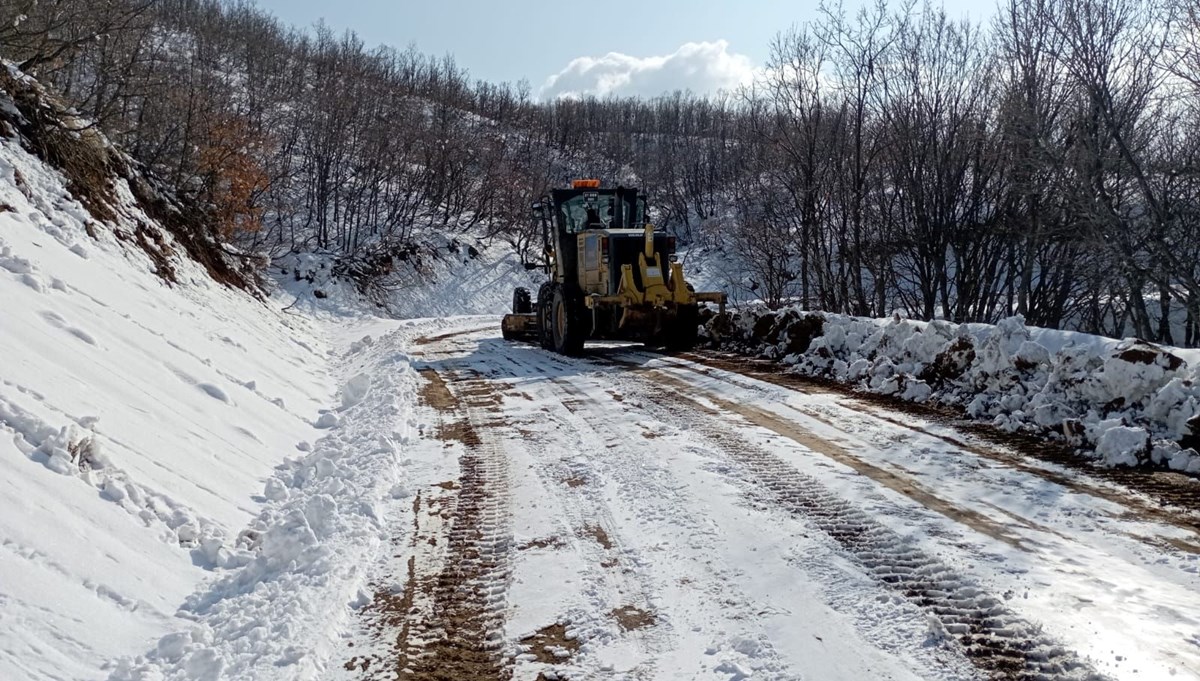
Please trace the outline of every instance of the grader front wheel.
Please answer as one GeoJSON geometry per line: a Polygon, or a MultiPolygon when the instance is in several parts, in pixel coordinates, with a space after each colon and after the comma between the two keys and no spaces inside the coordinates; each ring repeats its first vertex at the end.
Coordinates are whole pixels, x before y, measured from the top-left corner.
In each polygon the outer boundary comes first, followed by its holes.
{"type": "Polygon", "coordinates": [[[682,306],[679,310],[670,327],[663,332],[661,339],[661,345],[669,352],[686,352],[694,349],[698,341],[699,317],[699,308],[692,306],[682,306]]]}

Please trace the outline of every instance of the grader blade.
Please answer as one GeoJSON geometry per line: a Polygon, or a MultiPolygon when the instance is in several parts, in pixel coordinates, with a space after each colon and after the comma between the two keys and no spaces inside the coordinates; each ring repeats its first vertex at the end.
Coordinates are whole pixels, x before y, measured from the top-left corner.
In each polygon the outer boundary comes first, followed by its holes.
{"type": "Polygon", "coordinates": [[[518,314],[514,313],[505,315],[502,320],[502,337],[506,340],[524,340],[529,341],[539,339],[540,330],[535,314],[518,314]]]}

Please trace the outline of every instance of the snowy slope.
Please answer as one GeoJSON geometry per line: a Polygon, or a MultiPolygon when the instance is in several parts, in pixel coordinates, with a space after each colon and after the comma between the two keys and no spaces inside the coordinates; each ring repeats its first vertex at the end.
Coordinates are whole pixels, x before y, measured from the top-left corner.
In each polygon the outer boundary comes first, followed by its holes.
{"type": "MultiPolygon", "coordinates": [[[[367,571],[389,535],[404,525],[396,514],[410,504],[404,451],[413,431],[411,412],[416,396],[415,377],[407,356],[367,335],[355,342],[344,334],[335,334],[335,345],[345,348],[334,361],[335,373],[344,379],[337,404],[319,417],[320,439],[302,445],[305,455],[283,462],[262,488],[268,501],[244,532],[244,547],[217,577],[185,598],[171,630],[145,649],[117,661],[111,679],[175,678],[180,679],[272,679],[323,678],[335,642],[354,604],[362,600],[367,571]]],[[[389,334],[404,338],[404,325],[389,334]]],[[[370,323],[346,328],[370,330],[370,323]]]]}
{"type": "MultiPolygon", "coordinates": [[[[125,180],[116,180],[111,220],[102,225],[68,189],[71,181],[33,156],[14,102],[1,100],[4,135],[0,137],[0,473],[0,679],[181,677],[198,678],[321,676],[327,649],[366,578],[355,566],[370,563],[388,533],[395,507],[405,505],[403,449],[416,390],[408,360],[385,347],[358,340],[378,323],[368,312],[408,315],[506,311],[514,286],[536,284],[505,248],[434,243],[425,276],[435,283],[401,288],[390,309],[376,310],[348,283],[321,276],[317,259],[291,264],[319,271],[312,283],[285,276],[285,289],[269,299],[220,285],[142,210],[125,180]],[[148,255],[147,241],[168,260],[148,255]],[[175,284],[158,277],[166,268],[175,284]]],[[[10,68],[9,75],[36,100],[43,97],[37,85],[10,68]]],[[[387,331],[403,336],[405,325],[390,322],[387,331]]]]}
{"type": "Polygon", "coordinates": [[[536,294],[538,285],[545,280],[545,275],[539,272],[529,272],[524,269],[515,253],[504,242],[496,241],[489,246],[480,246],[478,257],[472,257],[464,250],[448,251],[443,258],[432,265],[432,278],[406,290],[396,296],[394,313],[401,318],[415,318],[439,316],[503,314],[510,311],[514,288],[523,286],[536,294]]]}
{"type": "Polygon", "coordinates": [[[312,424],[333,391],[325,368],[326,344],[317,326],[301,317],[279,313],[279,301],[262,301],[214,283],[200,267],[180,258],[174,265],[181,284],[169,288],[153,272],[155,266],[142,251],[119,243],[112,229],[131,231],[137,221],[152,222],[138,210],[122,183],[123,214],[114,228],[100,225],[65,191],[63,177],[26,153],[12,137],[0,142],[0,440],[0,679],[104,678],[103,663],[114,656],[143,652],[173,624],[175,609],[216,566],[230,561],[238,534],[261,509],[264,479],[314,431],[312,424]]]}
{"type": "Polygon", "coordinates": [[[389,289],[385,300],[374,306],[366,300],[351,279],[332,275],[333,263],[331,258],[310,254],[289,255],[274,266],[273,273],[278,279],[280,287],[292,297],[294,309],[319,315],[331,311],[350,316],[360,316],[365,309],[379,316],[406,319],[463,315],[502,314],[510,311],[514,288],[523,286],[534,293],[545,278],[544,273],[526,271],[512,248],[500,240],[476,240],[463,237],[449,238],[439,230],[430,228],[420,240],[424,245],[420,270],[410,261],[395,261],[396,272],[384,282],[389,289]]]}

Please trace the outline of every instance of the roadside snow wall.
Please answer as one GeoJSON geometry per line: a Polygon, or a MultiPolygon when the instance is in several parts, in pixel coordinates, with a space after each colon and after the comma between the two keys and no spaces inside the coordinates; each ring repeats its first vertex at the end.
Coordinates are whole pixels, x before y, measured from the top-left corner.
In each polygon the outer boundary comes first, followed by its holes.
{"type": "Polygon", "coordinates": [[[911,321],[898,315],[888,319],[868,319],[787,308],[777,311],[752,306],[724,320],[711,319],[706,327],[709,337],[721,337],[720,347],[778,361],[800,374],[836,380],[872,392],[915,402],[932,402],[957,408],[1002,430],[1035,432],[1065,441],[1105,466],[1159,467],[1200,475],[1200,353],[1161,347],[1133,339],[1120,341],[1084,334],[1027,327],[1018,315],[993,325],[911,321]]]}
{"type": "Polygon", "coordinates": [[[199,262],[188,247],[155,213],[173,211],[165,198],[142,200],[132,168],[93,128],[76,128],[31,81],[0,64],[0,214],[0,679],[105,679],[110,658],[142,654],[182,625],[176,611],[204,582],[255,558],[244,531],[271,502],[263,491],[301,453],[295,445],[324,434],[312,425],[335,394],[324,331],[309,319],[279,312],[282,301],[262,301],[235,285],[233,271],[219,261],[199,262]]]}

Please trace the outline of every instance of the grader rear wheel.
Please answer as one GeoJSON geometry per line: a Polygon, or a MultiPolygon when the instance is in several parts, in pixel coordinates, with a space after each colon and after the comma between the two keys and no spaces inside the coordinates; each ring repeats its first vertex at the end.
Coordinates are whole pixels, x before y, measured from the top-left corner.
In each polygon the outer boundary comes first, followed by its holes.
{"type": "Polygon", "coordinates": [[[587,334],[580,311],[581,306],[575,296],[572,296],[565,286],[555,286],[551,312],[551,335],[553,342],[553,349],[560,354],[572,356],[578,355],[582,352],[585,338],[587,334]]]}
{"type": "Polygon", "coordinates": [[[546,283],[539,288],[535,309],[537,316],[538,337],[541,347],[547,350],[554,350],[551,328],[551,311],[556,284],[546,283]]]}

